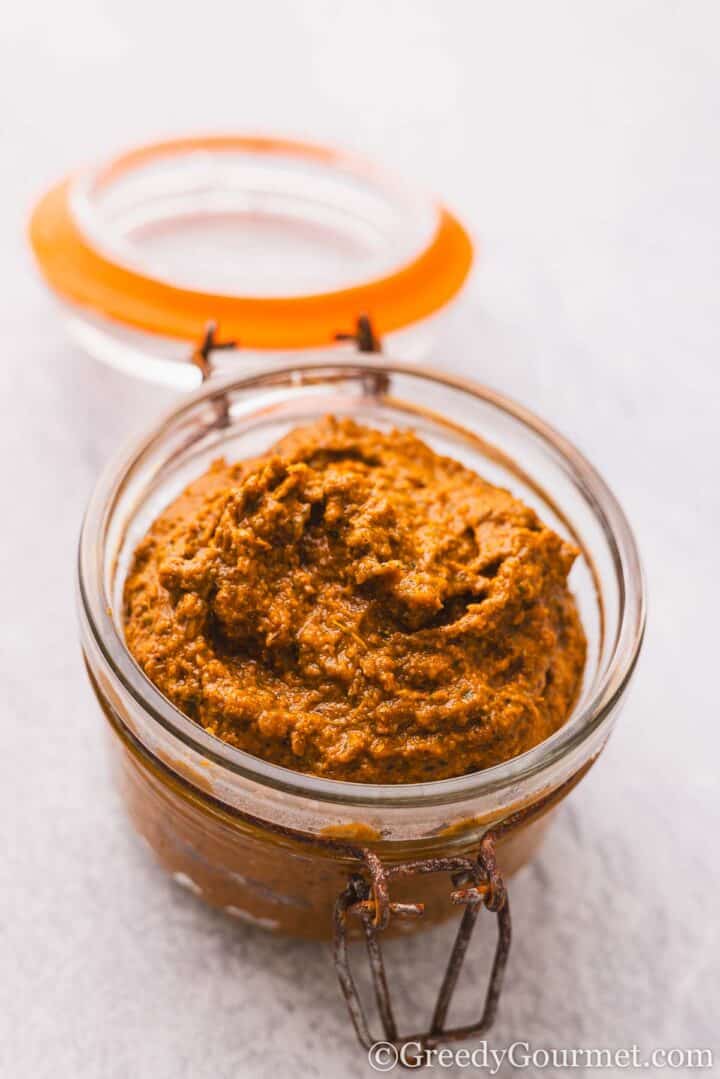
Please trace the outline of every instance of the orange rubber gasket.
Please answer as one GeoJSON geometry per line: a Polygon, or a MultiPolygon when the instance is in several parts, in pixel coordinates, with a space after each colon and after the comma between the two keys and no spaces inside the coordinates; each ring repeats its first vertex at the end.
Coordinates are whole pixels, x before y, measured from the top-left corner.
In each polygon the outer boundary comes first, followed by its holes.
{"type": "MultiPolygon", "coordinates": [[[[287,349],[324,346],[333,343],[336,333],[353,331],[358,314],[368,314],[380,335],[399,329],[427,317],[448,302],[460,290],[472,263],[474,249],[467,233],[456,217],[440,207],[438,228],[425,251],[395,272],[355,287],[304,296],[261,298],[225,295],[176,287],[123,266],[92,247],[76,222],[69,203],[71,180],[67,179],[54,186],[38,203],[30,220],[30,240],[42,273],[56,294],[119,323],[172,338],[196,341],[210,319],[216,321],[223,336],[235,339],[243,346],[264,349],[287,349]]],[[[214,136],[173,140],[139,148],[110,163],[95,179],[100,184],[149,159],[195,150],[242,150],[303,156],[326,162],[351,163],[355,160],[325,148],[306,143],[258,137],[214,136]]]]}

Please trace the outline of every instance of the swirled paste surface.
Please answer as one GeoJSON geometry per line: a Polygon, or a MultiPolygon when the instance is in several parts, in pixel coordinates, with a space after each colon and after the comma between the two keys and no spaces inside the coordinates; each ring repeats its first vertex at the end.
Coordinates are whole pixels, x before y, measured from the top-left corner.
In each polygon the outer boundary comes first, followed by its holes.
{"type": "Polygon", "coordinates": [[[577,695],[585,661],[585,636],[566,580],[577,551],[541,522],[533,510],[452,459],[439,456],[409,431],[381,432],[330,417],[292,432],[260,458],[234,464],[218,461],[161,514],[137,549],[125,586],[125,630],[128,647],[149,678],[185,713],[219,738],[274,763],[325,777],[366,782],[403,783],[452,777],[504,761],[539,743],[564,723],[577,695]]]}

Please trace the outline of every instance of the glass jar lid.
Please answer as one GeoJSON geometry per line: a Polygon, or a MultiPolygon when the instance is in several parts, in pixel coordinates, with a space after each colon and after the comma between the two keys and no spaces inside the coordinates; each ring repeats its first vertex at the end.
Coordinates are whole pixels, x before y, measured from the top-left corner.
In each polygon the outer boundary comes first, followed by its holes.
{"type": "Polygon", "coordinates": [[[209,322],[217,323],[221,335],[248,349],[281,350],[333,345],[338,334],[352,332],[359,314],[367,314],[381,336],[407,327],[435,313],[455,296],[469,272],[473,256],[471,240],[460,222],[442,206],[353,154],[304,142],[253,136],[207,136],[152,143],[57,183],[36,205],[30,223],[30,239],[41,270],[52,290],[73,309],[77,318],[126,330],[136,346],[138,335],[155,335],[158,341],[198,342],[209,322]]]}

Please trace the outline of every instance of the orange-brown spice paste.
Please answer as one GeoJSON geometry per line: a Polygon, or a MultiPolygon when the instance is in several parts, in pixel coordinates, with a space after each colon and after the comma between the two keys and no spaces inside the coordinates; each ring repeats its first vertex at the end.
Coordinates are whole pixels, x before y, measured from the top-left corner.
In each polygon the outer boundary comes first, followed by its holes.
{"type": "Polygon", "coordinates": [[[260,458],[233,464],[218,461],[161,514],[137,549],[125,588],[125,630],[128,647],[149,678],[186,714],[225,741],[275,763],[324,777],[377,783],[405,783],[456,776],[506,760],[542,741],[563,724],[577,695],[585,661],[586,641],[566,578],[577,553],[525,505],[450,458],[439,456],[409,431],[380,432],[330,417],[292,432],[260,458]]]}

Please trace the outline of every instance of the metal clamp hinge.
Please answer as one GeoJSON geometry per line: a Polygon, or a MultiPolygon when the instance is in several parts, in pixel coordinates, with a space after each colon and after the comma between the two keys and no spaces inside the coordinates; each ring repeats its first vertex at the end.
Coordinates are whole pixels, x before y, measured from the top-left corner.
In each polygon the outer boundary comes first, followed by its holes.
{"type": "Polygon", "coordinates": [[[378,1040],[371,1035],[349,962],[348,945],[348,917],[359,917],[363,927],[376,1003],[383,1029],[383,1040],[398,1046],[408,1042],[416,1043],[424,1050],[442,1041],[456,1041],[486,1033],[495,1019],[511,942],[511,921],[507,893],[496,863],[494,837],[489,834],[484,837],[476,860],[466,857],[432,858],[385,866],[374,852],[364,849],[363,855],[369,881],[362,875],[354,873],[336,902],[334,914],[334,958],[340,984],[355,1031],[361,1044],[368,1049],[378,1040]],[[423,904],[391,902],[388,883],[393,879],[437,872],[449,872],[454,886],[449,899],[465,908],[454,942],[428,1030],[424,1032],[399,1037],[388,985],[379,936],[394,917],[421,917],[424,911],[423,904]],[[476,1023],[453,1028],[446,1027],[449,1009],[479,912],[483,907],[496,914],[498,935],[493,964],[481,1014],[476,1023]]]}

